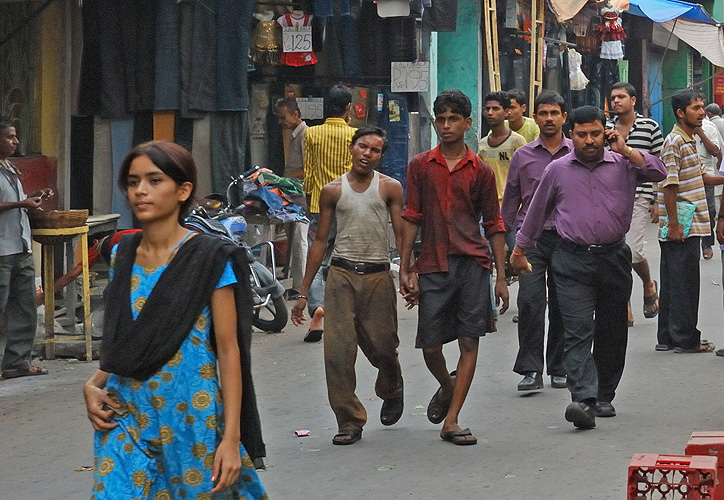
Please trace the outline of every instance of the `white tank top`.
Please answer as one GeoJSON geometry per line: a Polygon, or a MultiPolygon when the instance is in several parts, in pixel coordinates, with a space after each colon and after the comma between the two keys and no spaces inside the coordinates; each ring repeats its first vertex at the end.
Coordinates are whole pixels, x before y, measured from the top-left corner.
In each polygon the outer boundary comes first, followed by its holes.
{"type": "Polygon", "coordinates": [[[372,180],[368,188],[362,193],[355,192],[350,185],[346,174],[341,177],[341,195],[335,209],[337,228],[333,257],[341,257],[355,262],[378,263],[388,263],[390,252],[388,224],[389,216],[387,205],[379,194],[379,173],[374,171],[372,180]]]}

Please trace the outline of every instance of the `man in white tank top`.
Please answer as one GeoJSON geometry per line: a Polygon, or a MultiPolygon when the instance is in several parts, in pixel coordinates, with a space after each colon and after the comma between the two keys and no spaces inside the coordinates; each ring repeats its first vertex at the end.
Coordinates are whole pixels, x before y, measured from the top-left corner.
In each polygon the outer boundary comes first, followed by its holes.
{"type": "Polygon", "coordinates": [[[378,372],[375,388],[376,393],[383,401],[380,418],[383,425],[394,425],[403,413],[403,383],[397,350],[399,343],[397,332],[396,290],[389,271],[390,251],[388,223],[391,219],[397,245],[400,235],[403,198],[401,183],[375,171],[387,146],[386,133],[380,128],[366,127],[355,132],[351,142],[352,170],[323,187],[319,200],[320,213],[318,231],[309,251],[305,275],[300,288],[300,297],[292,310],[291,317],[295,326],[303,323],[308,290],[323,259],[332,222],[336,220],[337,234],[326,284],[324,352],[328,395],[339,429],[332,442],[338,445],[348,445],[359,441],[367,418],[365,409],[355,394],[356,379],[355,366],[358,345],[378,372]]]}

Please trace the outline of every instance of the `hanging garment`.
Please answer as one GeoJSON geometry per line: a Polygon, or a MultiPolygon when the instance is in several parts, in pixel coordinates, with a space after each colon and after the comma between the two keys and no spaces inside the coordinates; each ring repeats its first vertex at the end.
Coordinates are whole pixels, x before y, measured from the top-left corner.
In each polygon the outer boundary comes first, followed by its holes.
{"type": "MultiPolygon", "coordinates": [[[[293,66],[297,67],[310,65],[318,63],[314,51],[308,51],[306,52],[282,52],[280,62],[282,65],[293,66]]],[[[282,29],[287,28],[294,28],[297,30],[304,27],[311,27],[313,15],[305,14],[300,18],[294,17],[288,13],[279,17],[276,22],[280,25],[282,29]]]]}
{"type": "Polygon", "coordinates": [[[269,66],[278,65],[282,48],[281,31],[277,22],[273,20],[273,12],[268,11],[264,14],[256,14],[253,16],[260,20],[255,27],[252,35],[251,52],[251,59],[254,64],[264,66],[269,66]]]}
{"type": "Polygon", "coordinates": [[[574,49],[568,49],[569,69],[570,89],[574,91],[585,89],[590,80],[586,77],[581,68],[582,60],[582,56],[574,49]]]}
{"type": "Polygon", "coordinates": [[[216,111],[240,111],[247,110],[249,105],[248,84],[248,57],[250,33],[253,19],[253,2],[238,2],[238,0],[219,0],[218,11],[225,13],[216,17],[217,28],[216,61],[216,83],[217,87],[216,104],[216,111]]]}
{"type": "Polygon", "coordinates": [[[622,40],[627,37],[622,26],[617,9],[607,8],[602,9],[601,14],[603,18],[603,22],[596,26],[596,34],[602,40],[600,57],[601,59],[616,60],[620,60],[624,57],[622,40]]]}

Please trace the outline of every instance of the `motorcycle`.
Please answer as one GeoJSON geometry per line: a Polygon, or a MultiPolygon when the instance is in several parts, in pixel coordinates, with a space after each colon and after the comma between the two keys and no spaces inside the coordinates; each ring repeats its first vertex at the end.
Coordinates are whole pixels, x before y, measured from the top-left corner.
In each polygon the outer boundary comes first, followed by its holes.
{"type": "Polygon", "coordinates": [[[240,183],[249,182],[253,174],[260,168],[255,167],[234,178],[227,187],[225,199],[219,195],[212,195],[203,199],[200,205],[193,209],[183,223],[186,227],[230,241],[245,248],[250,270],[250,277],[254,303],[254,314],[253,325],[260,330],[274,332],[281,332],[288,322],[288,310],[284,295],[285,289],[276,277],[276,266],[273,242],[265,241],[251,247],[246,243],[247,224],[243,214],[244,205],[233,208],[228,200],[231,200],[231,190],[240,183]],[[255,259],[254,253],[264,246],[268,247],[271,263],[271,270],[255,259]]]}

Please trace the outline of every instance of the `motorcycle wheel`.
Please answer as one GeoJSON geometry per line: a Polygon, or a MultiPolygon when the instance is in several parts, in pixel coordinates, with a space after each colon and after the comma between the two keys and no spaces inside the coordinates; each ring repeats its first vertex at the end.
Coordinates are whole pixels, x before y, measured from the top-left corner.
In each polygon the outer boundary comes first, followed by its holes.
{"type": "Polygon", "coordinates": [[[271,300],[266,306],[256,311],[252,326],[264,331],[277,333],[282,331],[287,324],[288,320],[288,312],[285,297],[281,296],[271,300]]]}

